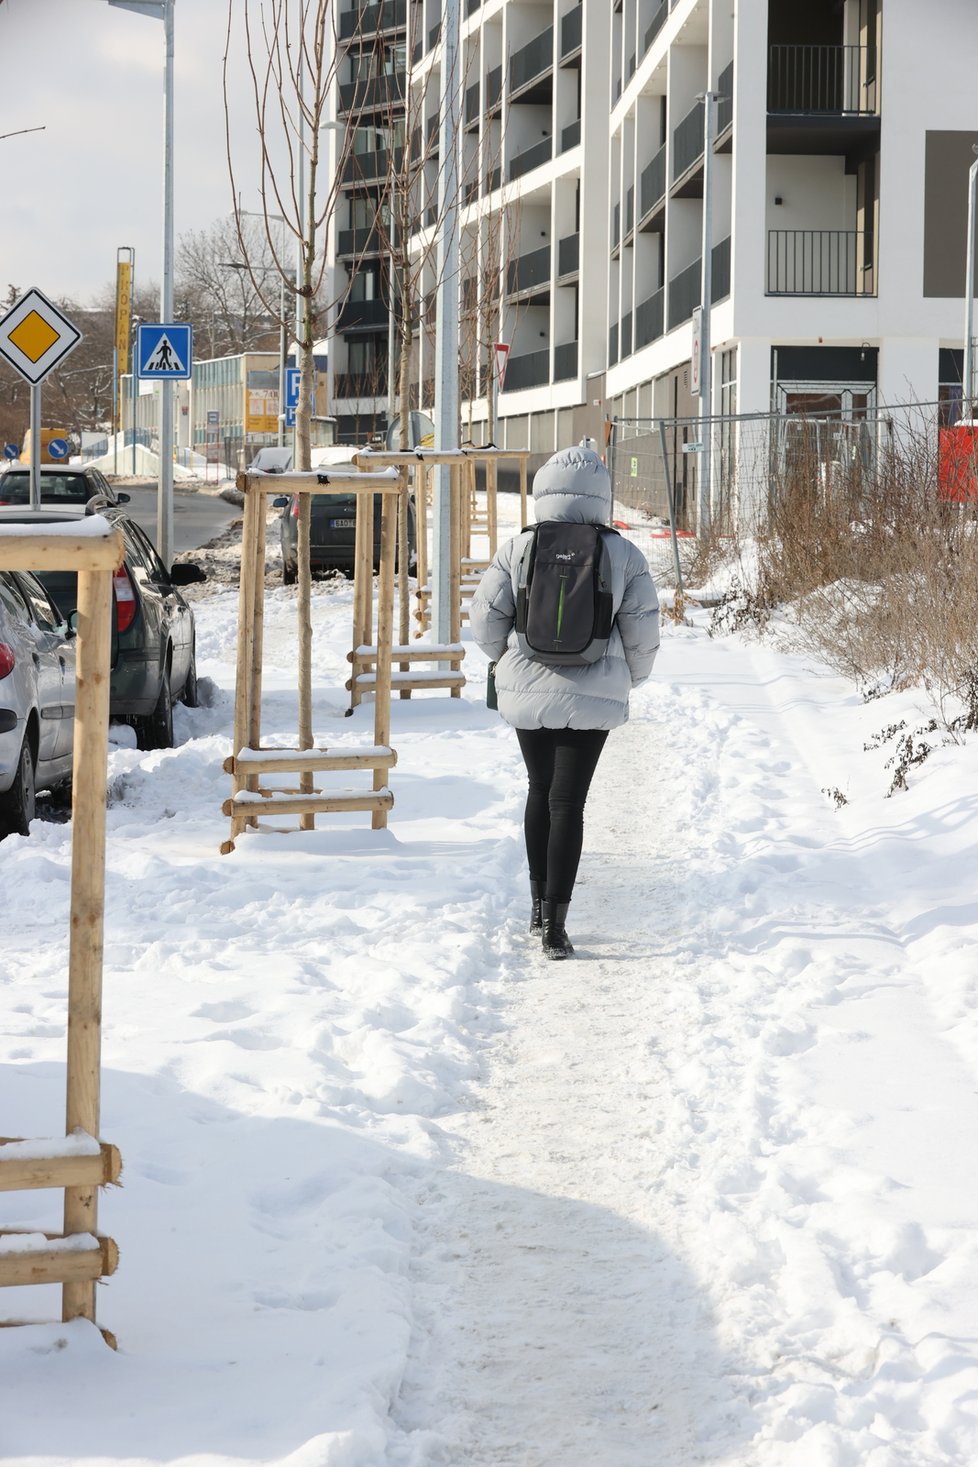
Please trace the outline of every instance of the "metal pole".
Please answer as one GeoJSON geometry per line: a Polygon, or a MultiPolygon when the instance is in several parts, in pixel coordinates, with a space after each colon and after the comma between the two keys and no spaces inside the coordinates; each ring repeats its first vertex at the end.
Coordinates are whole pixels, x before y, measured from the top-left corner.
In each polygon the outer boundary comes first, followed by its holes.
{"type": "Polygon", "coordinates": [[[701,295],[702,313],[700,348],[700,396],[699,401],[702,449],[699,455],[700,466],[697,499],[697,534],[701,536],[709,534],[712,518],[712,364],[711,341],[713,202],[712,198],[714,157],[713,150],[716,134],[716,93],[707,91],[704,95],[704,166],[703,189],[702,285],[701,295]]]}
{"type": "Polygon", "coordinates": [[[29,486],[30,506],[37,509],[40,505],[40,465],[41,441],[41,388],[39,383],[32,383],[30,389],[30,435],[31,449],[29,486]]]}
{"type": "Polygon", "coordinates": [[[975,259],[976,197],[978,186],[978,156],[969,169],[969,180],[965,296],[965,326],[962,383],[962,418],[969,420],[973,419],[974,365],[973,318],[975,259]]]}
{"type": "Polygon", "coordinates": [[[137,371],[137,356],[136,339],[134,334],[131,355],[131,441],[132,475],[136,477],[136,420],[138,396],[137,371]]]}
{"type": "Polygon", "coordinates": [[[113,473],[118,476],[118,441],[121,418],[119,407],[119,355],[117,346],[113,351],[113,394],[112,417],[113,441],[113,473]]]}
{"type": "Polygon", "coordinates": [[[681,567],[678,546],[676,518],[675,494],[669,455],[665,423],[660,420],[659,427],[661,449],[667,490],[670,518],[670,529],[677,588],[678,594],[682,597],[684,593],[681,567]]]}
{"type": "MultiPolygon", "coordinates": [[[[440,229],[437,256],[438,281],[437,296],[435,403],[435,447],[443,452],[457,447],[459,404],[458,361],[459,312],[458,169],[458,143],[460,88],[460,60],[459,41],[461,0],[446,0],[442,18],[442,53],[440,116],[440,156],[442,163],[439,196],[440,229]]],[[[451,641],[451,575],[452,541],[450,525],[451,485],[450,469],[445,466],[438,466],[433,508],[432,625],[436,643],[444,645],[451,641]]]]}
{"type": "MultiPolygon", "coordinates": [[[[163,259],[162,263],[161,316],[165,324],[173,321],[173,258],[174,248],[173,199],[173,97],[174,61],[173,0],[165,0],[163,15],[165,47],[164,85],[163,259]]],[[[157,529],[157,550],[167,570],[172,564],[173,524],[173,383],[169,379],[161,382],[159,439],[160,451],[160,466],[157,529]]]]}
{"type": "Polygon", "coordinates": [[[279,391],[278,446],[283,447],[285,443],[286,394],[288,338],[285,316],[286,300],[285,277],[280,274],[280,331],[279,354],[279,391]]]}

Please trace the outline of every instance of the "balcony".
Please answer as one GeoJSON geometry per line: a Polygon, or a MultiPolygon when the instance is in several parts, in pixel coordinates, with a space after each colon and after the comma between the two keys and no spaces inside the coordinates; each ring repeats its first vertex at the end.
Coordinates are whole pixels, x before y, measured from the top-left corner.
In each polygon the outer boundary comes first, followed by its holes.
{"type": "Polygon", "coordinates": [[[356,301],[348,299],[341,307],[337,322],[337,329],[343,332],[386,329],[389,318],[386,302],[380,299],[356,301]]]}
{"type": "Polygon", "coordinates": [[[666,148],[664,144],[651,161],[642,171],[639,182],[639,229],[643,231],[652,230],[662,230],[664,226],[664,208],[666,189],[666,148]]]}
{"type": "Polygon", "coordinates": [[[579,274],[580,250],[580,237],[579,232],[558,240],[558,279],[579,274]]]}
{"type": "Polygon", "coordinates": [[[400,170],[402,160],[402,152],[398,148],[392,156],[389,151],[376,151],[351,154],[344,163],[342,178],[344,184],[356,184],[386,180],[392,171],[400,170]]]}
{"type": "Polygon", "coordinates": [[[501,171],[499,167],[495,167],[489,171],[486,177],[485,184],[485,193],[491,193],[500,187],[501,183],[501,171]]]}
{"type": "Polygon", "coordinates": [[[634,347],[638,350],[664,335],[665,290],[661,288],[650,297],[639,304],[635,311],[634,347]]]}
{"type": "Polygon", "coordinates": [[[343,13],[339,20],[339,40],[346,40],[354,36],[372,37],[378,32],[405,27],[407,22],[407,0],[384,0],[384,3],[369,4],[343,13]]]}
{"type": "Polygon", "coordinates": [[[609,367],[617,364],[619,357],[618,345],[619,333],[618,323],[616,322],[609,329],[608,360],[609,367]]]}
{"type": "Polygon", "coordinates": [[[632,354],[632,327],[633,321],[632,312],[628,311],[622,318],[620,325],[620,354],[623,359],[632,354]]]}
{"type": "Polygon", "coordinates": [[[704,110],[702,101],[697,101],[674,130],[673,137],[673,165],[672,178],[674,183],[682,179],[702,158],[704,150],[704,110]]]}
{"type": "Polygon", "coordinates": [[[542,103],[552,100],[553,78],[553,53],[554,31],[551,25],[531,41],[510,55],[509,64],[509,82],[510,100],[528,103],[542,103]]]}
{"type": "Polygon", "coordinates": [[[877,55],[875,47],[852,45],[774,45],[769,48],[768,63],[767,131],[769,152],[852,155],[874,145],[881,129],[877,105],[877,55]]]}
{"type": "Polygon", "coordinates": [[[539,351],[509,358],[505,374],[505,391],[509,392],[550,384],[550,355],[549,348],[539,351]]]}
{"type": "Polygon", "coordinates": [[[855,230],[769,230],[767,254],[767,294],[797,296],[875,296],[872,237],[855,230]]]}
{"type": "Polygon", "coordinates": [[[464,125],[467,129],[478,124],[481,112],[480,105],[480,90],[479,83],[477,82],[466,88],[464,102],[464,125]]]}
{"type": "Polygon", "coordinates": [[[553,381],[564,381],[576,377],[578,372],[578,341],[560,344],[555,347],[553,381]]]}
{"type": "Polygon", "coordinates": [[[466,0],[466,17],[473,15],[481,6],[483,0],[466,0]]]}
{"type": "Polygon", "coordinates": [[[522,176],[544,163],[551,161],[553,154],[553,139],[552,136],[543,139],[510,160],[509,167],[509,177],[510,181],[522,176]]]}
{"type": "Polygon", "coordinates": [[[581,138],[581,119],[579,118],[562,129],[560,135],[560,152],[563,153],[580,144],[581,138]]]}
{"type": "Polygon", "coordinates": [[[488,71],[486,78],[486,89],[485,106],[487,116],[492,116],[501,106],[503,69],[500,65],[488,71]]]}
{"type": "Polygon", "coordinates": [[[574,10],[570,11],[562,18],[560,28],[560,65],[565,66],[579,63],[582,50],[583,32],[583,4],[579,4],[574,10]]]}
{"type": "Polygon", "coordinates": [[[732,61],[719,75],[717,83],[718,100],[717,105],[717,151],[724,152],[732,151],[732,143],[727,134],[732,129],[733,117],[733,85],[734,67],[732,61]]]}
{"type": "Polygon", "coordinates": [[[405,84],[405,72],[396,72],[362,79],[341,85],[339,91],[339,112],[344,113],[355,111],[361,113],[403,103],[405,84]]]}
{"type": "Polygon", "coordinates": [[[532,296],[549,293],[551,278],[551,250],[549,244],[519,257],[510,263],[507,269],[507,293],[511,296],[521,295],[532,296]]]}

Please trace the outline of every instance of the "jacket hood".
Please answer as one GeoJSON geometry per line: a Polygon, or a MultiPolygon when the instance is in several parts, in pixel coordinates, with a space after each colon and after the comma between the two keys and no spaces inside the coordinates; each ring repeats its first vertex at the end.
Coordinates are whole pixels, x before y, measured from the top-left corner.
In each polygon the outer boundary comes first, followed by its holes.
{"type": "Polygon", "coordinates": [[[611,480],[607,469],[595,451],[582,445],[556,452],[534,475],[533,494],[537,521],[555,520],[608,525],[611,519],[612,505],[611,480]]]}

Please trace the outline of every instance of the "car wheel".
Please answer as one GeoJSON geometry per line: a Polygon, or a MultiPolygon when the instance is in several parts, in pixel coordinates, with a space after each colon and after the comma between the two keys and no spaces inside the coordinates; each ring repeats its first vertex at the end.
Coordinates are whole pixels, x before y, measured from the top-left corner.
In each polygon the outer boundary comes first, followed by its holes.
{"type": "Polygon", "coordinates": [[[154,711],[150,714],[136,719],[137,746],[142,750],[166,749],[173,747],[172,697],[169,682],[168,668],[162,680],[157,703],[154,711]]]}
{"type": "Polygon", "coordinates": [[[29,834],[29,825],[35,814],[35,769],[33,752],[29,738],[25,733],[15,780],[9,791],[0,797],[0,837],[14,833],[25,835],[29,834]]]}
{"type": "Polygon", "coordinates": [[[287,561],[283,561],[283,584],[287,586],[297,583],[297,566],[291,564],[287,561]]]}
{"type": "Polygon", "coordinates": [[[195,708],[199,706],[199,699],[195,652],[195,648],[192,644],[189,668],[181,696],[181,700],[186,707],[195,708]]]}

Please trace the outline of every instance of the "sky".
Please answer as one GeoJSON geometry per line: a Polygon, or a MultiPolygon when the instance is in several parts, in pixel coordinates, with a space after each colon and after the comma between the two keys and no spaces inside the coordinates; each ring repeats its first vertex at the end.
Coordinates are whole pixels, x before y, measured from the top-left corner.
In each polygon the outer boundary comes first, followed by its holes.
{"type": "MultiPolygon", "coordinates": [[[[0,135],[43,125],[44,130],[0,141],[3,243],[0,252],[0,290],[11,284],[88,304],[114,277],[118,246],[134,247],[136,284],[160,281],[162,267],[163,25],[159,20],[112,7],[103,0],[0,0],[0,55],[4,80],[0,101],[0,135]]],[[[228,0],[175,0],[174,235],[203,228],[230,212],[232,196],[225,153],[222,72],[228,0]]],[[[244,128],[238,156],[245,188],[244,207],[257,207],[254,176],[246,166],[249,140],[244,128]]]]}

